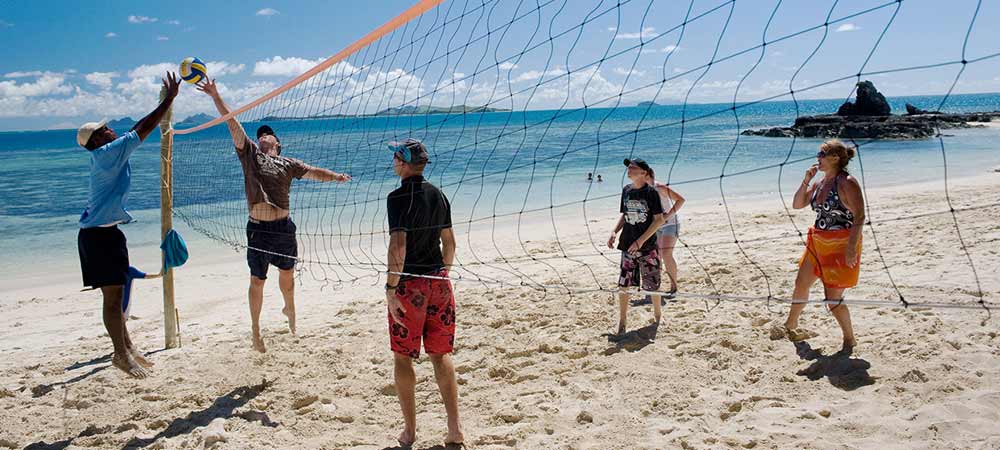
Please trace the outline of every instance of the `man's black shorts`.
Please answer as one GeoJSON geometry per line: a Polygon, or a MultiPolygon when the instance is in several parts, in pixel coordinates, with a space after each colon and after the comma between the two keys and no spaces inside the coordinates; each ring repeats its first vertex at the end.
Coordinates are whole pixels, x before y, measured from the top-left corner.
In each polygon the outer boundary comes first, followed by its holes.
{"type": "Polygon", "coordinates": [[[289,217],[273,221],[257,221],[251,218],[247,224],[247,239],[248,245],[247,260],[251,275],[260,279],[266,279],[269,265],[274,265],[282,270],[288,270],[294,268],[297,255],[296,226],[289,217]]]}
{"type": "Polygon", "coordinates": [[[129,264],[129,259],[125,236],[117,226],[110,227],[97,227],[80,229],[78,236],[78,249],[81,265],[84,286],[96,288],[106,286],[125,285],[129,264]]]}

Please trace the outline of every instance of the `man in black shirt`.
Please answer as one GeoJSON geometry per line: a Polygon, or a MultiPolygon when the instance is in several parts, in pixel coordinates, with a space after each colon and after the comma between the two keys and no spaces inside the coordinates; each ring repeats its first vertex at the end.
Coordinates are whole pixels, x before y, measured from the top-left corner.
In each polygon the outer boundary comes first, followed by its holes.
{"type": "Polygon", "coordinates": [[[454,259],[456,245],[451,223],[450,203],[441,191],[423,178],[422,173],[429,160],[426,147],[416,139],[388,144],[394,154],[394,172],[402,179],[402,186],[388,195],[387,211],[390,234],[386,294],[391,348],[394,354],[394,377],[405,426],[397,441],[405,448],[416,441],[415,375],[411,359],[419,357],[421,339],[434,367],[435,375],[448,417],[446,444],[459,444],[464,441],[459,419],[457,384],[451,354],[453,350],[455,329],[455,301],[447,271],[454,259]]]}
{"type": "MultiPolygon", "coordinates": [[[[624,159],[624,165],[628,167],[627,176],[633,182],[623,187],[620,205],[621,215],[607,243],[609,248],[613,248],[618,232],[622,232],[617,249],[622,251],[620,276],[618,284],[621,289],[619,293],[620,319],[618,329],[619,336],[626,331],[626,320],[629,303],[628,287],[637,286],[646,291],[658,291],[660,286],[660,262],[655,239],[651,239],[664,221],[662,204],[658,193],[653,186],[654,172],[643,159],[624,159]]],[[[653,295],[654,323],[658,325],[661,317],[660,295],[653,295]]]]}

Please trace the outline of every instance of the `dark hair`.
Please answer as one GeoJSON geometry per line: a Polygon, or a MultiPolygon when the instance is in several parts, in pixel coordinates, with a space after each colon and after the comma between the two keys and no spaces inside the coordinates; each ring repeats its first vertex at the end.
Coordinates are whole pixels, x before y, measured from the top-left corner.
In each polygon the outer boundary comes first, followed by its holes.
{"type": "Polygon", "coordinates": [[[845,172],[850,161],[856,154],[856,148],[845,144],[841,141],[837,139],[833,139],[827,141],[820,145],[820,150],[829,155],[833,155],[838,156],[839,170],[845,172]]]}

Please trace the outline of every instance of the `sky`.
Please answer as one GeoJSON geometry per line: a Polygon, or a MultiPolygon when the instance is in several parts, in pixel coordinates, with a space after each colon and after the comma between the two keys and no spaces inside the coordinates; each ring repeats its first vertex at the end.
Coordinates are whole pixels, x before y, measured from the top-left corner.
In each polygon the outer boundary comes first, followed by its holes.
{"type": "MultiPolygon", "coordinates": [[[[945,11],[940,0],[867,1],[857,0],[621,0],[557,0],[456,0],[447,2],[327,72],[299,89],[300,98],[308,87],[325,109],[349,108],[365,111],[404,104],[485,104],[522,109],[624,105],[654,99],[659,103],[752,101],[796,91],[797,98],[847,98],[854,80],[822,84],[851,74],[909,68],[962,60],[965,34],[973,23],[964,58],[988,58],[965,66],[955,93],[1000,92],[1000,57],[989,57],[1000,52],[1000,3],[974,0],[949,0],[945,11]]],[[[189,55],[203,59],[228,103],[234,107],[254,100],[334,54],[410,6],[414,1],[374,0],[358,3],[301,0],[297,1],[226,1],[185,4],[166,2],[110,1],[90,9],[68,1],[16,2],[0,9],[0,45],[5,49],[0,72],[0,131],[69,128],[100,118],[140,117],[155,107],[160,76],[189,55]]],[[[943,94],[948,90],[962,66],[957,65],[866,75],[888,96],[943,94]]],[[[176,121],[196,113],[216,114],[209,100],[187,84],[175,104],[176,121]]]]}

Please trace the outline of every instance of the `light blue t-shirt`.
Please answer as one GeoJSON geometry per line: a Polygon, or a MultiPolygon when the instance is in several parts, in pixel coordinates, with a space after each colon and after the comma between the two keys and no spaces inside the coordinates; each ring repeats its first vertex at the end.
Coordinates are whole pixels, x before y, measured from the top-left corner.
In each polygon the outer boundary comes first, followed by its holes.
{"type": "Polygon", "coordinates": [[[91,166],[88,204],[79,221],[80,228],[89,228],[116,223],[127,223],[133,220],[132,216],[124,209],[130,187],[131,172],[129,158],[141,142],[137,132],[133,130],[111,142],[90,152],[91,158],[91,166]]]}

